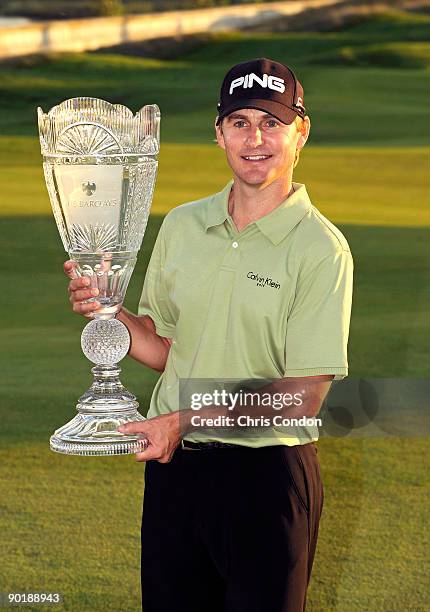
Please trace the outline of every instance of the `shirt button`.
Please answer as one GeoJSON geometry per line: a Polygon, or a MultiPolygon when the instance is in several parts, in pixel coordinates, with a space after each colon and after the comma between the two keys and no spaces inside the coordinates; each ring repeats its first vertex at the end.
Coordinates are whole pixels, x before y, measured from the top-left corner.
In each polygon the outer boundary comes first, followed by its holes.
{"type": "Polygon", "coordinates": [[[235,248],[237,248],[239,246],[238,241],[237,243],[236,241],[232,243],[232,247],[235,248]]]}

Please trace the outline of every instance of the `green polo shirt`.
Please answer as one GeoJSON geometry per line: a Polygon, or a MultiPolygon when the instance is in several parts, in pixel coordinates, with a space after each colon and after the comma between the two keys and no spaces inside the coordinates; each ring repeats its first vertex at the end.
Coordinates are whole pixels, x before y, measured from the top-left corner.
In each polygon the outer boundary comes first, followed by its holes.
{"type": "MultiPolygon", "coordinates": [[[[174,208],[166,215],[157,238],[146,275],[138,311],[139,315],[149,315],[155,324],[158,335],[173,339],[166,366],[153,391],[148,418],[188,407],[179,405],[179,381],[214,379],[256,380],[332,374],[339,380],[348,374],[347,350],[352,294],[353,262],[349,246],[343,234],[312,205],[304,184],[292,183],[295,191],[273,211],[238,232],[228,212],[228,199],[233,180],[221,192],[174,208]]],[[[254,447],[276,444],[296,445],[318,440],[318,426],[298,425],[294,428],[272,427],[269,435],[248,434],[227,441],[254,447]]],[[[226,440],[225,435],[218,436],[216,431],[209,436],[197,431],[186,438],[195,441],[226,440]]]]}

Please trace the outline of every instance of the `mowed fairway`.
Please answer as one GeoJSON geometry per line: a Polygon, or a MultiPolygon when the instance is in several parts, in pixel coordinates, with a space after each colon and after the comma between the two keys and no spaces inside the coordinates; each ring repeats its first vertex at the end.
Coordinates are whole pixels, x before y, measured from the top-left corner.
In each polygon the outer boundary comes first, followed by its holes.
{"type": "MultiPolygon", "coordinates": [[[[420,58],[426,57],[429,18],[416,17],[413,30],[407,16],[370,21],[344,32],[322,35],[256,35],[219,37],[173,62],[103,54],[66,56],[0,70],[0,211],[3,298],[2,302],[0,504],[2,555],[0,591],[58,591],[64,596],[63,610],[137,612],[140,602],[140,517],[145,468],[130,458],[85,458],[58,456],[48,449],[49,434],[72,417],[77,397],[91,384],[90,365],[81,353],[79,336],[85,320],[71,314],[61,267],[65,257],[46,196],[35,129],[35,106],[42,105],[45,110],[69,96],[91,95],[130,105],[135,111],[142,102],[159,102],[162,112],[162,152],[153,211],[125,304],[135,311],[150,253],[164,214],[174,206],[221,189],[230,176],[222,154],[211,140],[218,82],[228,66],[239,60],[265,55],[291,62],[303,76],[313,133],[295,174],[295,181],[305,182],[315,205],[346,234],[355,260],[355,291],[349,350],[351,377],[430,377],[429,321],[430,285],[430,214],[428,190],[430,128],[427,115],[430,82],[428,68],[371,65],[345,65],[344,46],[353,48],[363,58],[377,39],[393,44],[411,30],[423,46],[420,58]],[[328,91],[337,85],[336,105],[328,91]]],[[[318,446],[325,490],[325,503],[308,604],[311,612],[428,610],[429,540],[429,432],[421,431],[422,437],[322,438],[318,446]]],[[[145,414],[157,374],[129,360],[122,361],[124,383],[138,396],[145,414]]]]}

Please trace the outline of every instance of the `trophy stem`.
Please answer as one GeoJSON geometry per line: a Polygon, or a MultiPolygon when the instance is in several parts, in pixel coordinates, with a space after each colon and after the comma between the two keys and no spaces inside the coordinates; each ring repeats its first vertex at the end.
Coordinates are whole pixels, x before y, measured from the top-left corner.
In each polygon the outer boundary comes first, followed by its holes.
{"type": "Polygon", "coordinates": [[[139,407],[136,397],[125,388],[121,382],[119,376],[122,369],[116,364],[111,365],[97,365],[91,369],[94,379],[90,389],[81,396],[77,405],[77,410],[83,414],[91,414],[96,412],[105,411],[112,413],[121,413],[125,411],[136,411],[139,407]]]}
{"type": "MultiPolygon", "coordinates": [[[[118,426],[131,421],[144,421],[145,419],[138,411],[139,405],[135,396],[124,387],[119,378],[121,368],[115,363],[97,363],[91,370],[94,376],[92,386],[79,398],[77,406],[78,414],[68,423],[56,431],[51,438],[51,449],[59,453],[79,455],[113,455],[134,453],[143,451],[147,445],[147,440],[134,435],[126,435],[117,431],[118,426]]],[[[111,361],[113,357],[121,359],[129,348],[129,337],[127,328],[117,319],[91,321],[85,328],[82,335],[82,345],[85,355],[94,362],[100,360],[111,361]]]]}

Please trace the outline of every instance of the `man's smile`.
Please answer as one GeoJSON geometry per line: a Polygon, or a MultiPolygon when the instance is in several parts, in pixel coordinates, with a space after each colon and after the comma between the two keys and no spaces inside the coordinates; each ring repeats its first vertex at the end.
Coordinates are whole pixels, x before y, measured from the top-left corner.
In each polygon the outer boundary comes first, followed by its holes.
{"type": "Polygon", "coordinates": [[[256,155],[251,155],[241,156],[243,160],[254,162],[259,162],[264,161],[272,157],[272,155],[267,155],[260,154],[256,155]]]}

